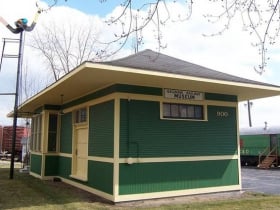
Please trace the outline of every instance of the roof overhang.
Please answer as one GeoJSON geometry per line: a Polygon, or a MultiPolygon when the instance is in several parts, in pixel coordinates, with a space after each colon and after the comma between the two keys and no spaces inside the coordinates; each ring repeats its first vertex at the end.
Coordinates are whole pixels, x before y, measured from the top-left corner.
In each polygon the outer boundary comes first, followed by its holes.
{"type": "Polygon", "coordinates": [[[113,84],[127,84],[144,86],[166,88],[170,88],[196,91],[214,93],[233,95],[237,96],[238,101],[248,100],[268,97],[280,95],[280,87],[267,84],[267,85],[233,82],[202,78],[170,73],[159,72],[155,71],[114,66],[106,64],[98,63],[85,62],[59,80],[37,94],[19,106],[19,113],[27,113],[32,112],[36,109],[46,104],[57,105],[61,105],[61,96],[63,93],[63,101],[66,103],[113,84]]]}

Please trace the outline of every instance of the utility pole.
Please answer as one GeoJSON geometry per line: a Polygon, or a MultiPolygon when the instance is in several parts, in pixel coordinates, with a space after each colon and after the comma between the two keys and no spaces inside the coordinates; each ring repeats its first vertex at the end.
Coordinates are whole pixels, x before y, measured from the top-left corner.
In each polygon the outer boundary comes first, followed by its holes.
{"type": "Polygon", "coordinates": [[[247,100],[248,115],[249,125],[251,127],[252,127],[251,112],[251,108],[253,104],[254,103],[249,100],[247,100]]]}

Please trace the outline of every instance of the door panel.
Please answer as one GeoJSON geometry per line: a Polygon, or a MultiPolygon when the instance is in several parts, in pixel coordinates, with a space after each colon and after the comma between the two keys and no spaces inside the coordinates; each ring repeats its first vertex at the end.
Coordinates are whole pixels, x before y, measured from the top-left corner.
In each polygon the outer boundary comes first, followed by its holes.
{"type": "Polygon", "coordinates": [[[83,179],[87,179],[88,157],[88,127],[83,126],[75,126],[75,146],[74,144],[75,150],[75,154],[73,154],[73,170],[72,172],[75,177],[83,179]]]}

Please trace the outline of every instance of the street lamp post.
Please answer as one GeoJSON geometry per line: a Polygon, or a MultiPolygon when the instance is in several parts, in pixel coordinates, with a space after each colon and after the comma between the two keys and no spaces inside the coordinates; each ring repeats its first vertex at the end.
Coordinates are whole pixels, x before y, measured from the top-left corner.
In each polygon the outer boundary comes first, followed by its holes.
{"type": "Polygon", "coordinates": [[[19,82],[22,65],[23,47],[23,30],[21,33],[20,31],[19,48],[18,60],[17,73],[16,84],[15,97],[14,108],[13,125],[12,144],[11,165],[10,163],[10,179],[13,179],[14,171],[14,167],[15,149],[16,138],[17,134],[16,131],[17,125],[18,109],[18,105],[19,87],[19,82]]]}
{"type": "Polygon", "coordinates": [[[0,22],[2,22],[12,33],[16,34],[20,33],[19,45],[18,62],[17,69],[15,97],[14,108],[13,124],[12,145],[12,150],[10,168],[10,174],[9,178],[13,180],[14,174],[14,166],[15,150],[16,138],[17,134],[16,130],[17,126],[18,108],[19,85],[20,75],[22,66],[23,48],[23,41],[24,31],[32,31],[34,28],[37,22],[38,17],[41,12],[41,9],[39,9],[36,14],[34,19],[31,25],[29,26],[27,25],[27,21],[28,22],[26,18],[22,18],[16,21],[15,24],[16,27],[14,28],[7,23],[5,19],[3,19],[0,15],[0,22]]]}

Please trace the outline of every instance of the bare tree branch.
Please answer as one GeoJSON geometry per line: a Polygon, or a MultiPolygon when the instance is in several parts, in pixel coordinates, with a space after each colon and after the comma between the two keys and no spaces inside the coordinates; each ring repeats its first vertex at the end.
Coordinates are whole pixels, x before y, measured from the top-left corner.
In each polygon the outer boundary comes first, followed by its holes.
{"type": "Polygon", "coordinates": [[[62,76],[69,72],[78,65],[82,63],[83,61],[93,59],[96,57],[97,51],[94,47],[98,44],[96,40],[96,35],[93,29],[93,25],[89,23],[86,27],[82,26],[79,27],[71,25],[71,23],[67,23],[70,25],[58,26],[54,22],[51,24],[43,25],[43,31],[34,31],[28,44],[42,54],[52,73],[54,81],[56,81],[62,76]]]}
{"type": "MultiPolygon", "coordinates": [[[[116,17],[112,17],[105,21],[109,26],[119,25],[121,30],[120,33],[115,33],[113,38],[107,42],[100,42],[103,44],[111,46],[112,45],[118,43],[118,47],[111,50],[107,46],[104,56],[108,56],[113,55],[123,48],[131,37],[136,33],[143,34],[143,31],[150,25],[154,27],[155,37],[158,46],[158,50],[166,47],[166,44],[163,44],[162,41],[163,35],[161,29],[166,23],[168,21],[183,21],[189,19],[192,12],[192,1],[186,1],[185,4],[188,5],[185,16],[185,17],[179,13],[177,19],[171,19],[170,13],[166,2],[170,3],[170,1],[165,0],[145,1],[141,5],[139,2],[131,0],[122,1],[122,9],[120,13],[116,17]],[[132,24],[136,17],[137,19],[137,24],[132,24]],[[137,2],[139,6],[137,6],[137,2]]],[[[140,44],[142,41],[144,37],[140,37],[140,44]]],[[[173,3],[177,3],[177,1],[173,1],[173,3]]]]}
{"type": "MultiPolygon", "coordinates": [[[[204,36],[211,36],[222,35],[225,31],[229,30],[234,18],[241,18],[242,23],[241,28],[244,30],[249,31],[250,35],[254,36],[257,41],[251,44],[258,48],[260,56],[260,63],[258,67],[254,67],[257,73],[262,74],[265,70],[269,58],[267,55],[269,45],[275,44],[279,35],[280,27],[280,9],[279,0],[207,0],[216,6],[215,9],[204,16],[210,23],[216,24],[216,23],[224,25],[216,32],[204,36]]],[[[121,9],[118,14],[107,19],[106,22],[109,26],[119,26],[120,32],[116,32],[110,41],[98,41],[105,46],[97,52],[97,55],[101,60],[116,53],[123,48],[134,33],[143,34],[143,31],[149,26],[153,26],[155,30],[155,38],[159,50],[167,46],[162,43],[163,35],[161,29],[168,21],[184,21],[189,19],[192,13],[193,1],[191,0],[183,1],[187,8],[184,14],[178,14],[176,20],[171,17],[168,5],[170,2],[182,4],[182,1],[176,0],[171,1],[165,0],[148,0],[139,2],[135,0],[120,0],[120,5],[121,9]],[[132,24],[136,17],[137,19],[137,24],[132,24]]],[[[48,11],[57,4],[58,0],[53,0],[53,3],[46,9],[41,11],[48,11]]],[[[107,0],[98,0],[106,6],[107,0]]],[[[142,43],[143,37],[140,38],[142,43]]]]}
{"type": "Polygon", "coordinates": [[[260,56],[261,61],[258,67],[254,67],[255,71],[260,74],[264,73],[267,65],[267,61],[270,57],[267,57],[267,49],[268,45],[272,45],[276,43],[276,39],[279,35],[280,25],[280,9],[279,0],[269,0],[265,1],[261,0],[226,0],[214,1],[208,0],[214,3],[218,3],[222,7],[222,11],[220,14],[216,15],[211,14],[205,15],[209,22],[214,23],[220,22],[224,20],[227,21],[221,29],[221,30],[214,34],[210,34],[210,36],[220,35],[230,28],[231,22],[236,16],[240,15],[241,19],[243,23],[243,30],[247,30],[250,34],[255,36],[257,40],[253,45],[258,48],[260,56]]]}

